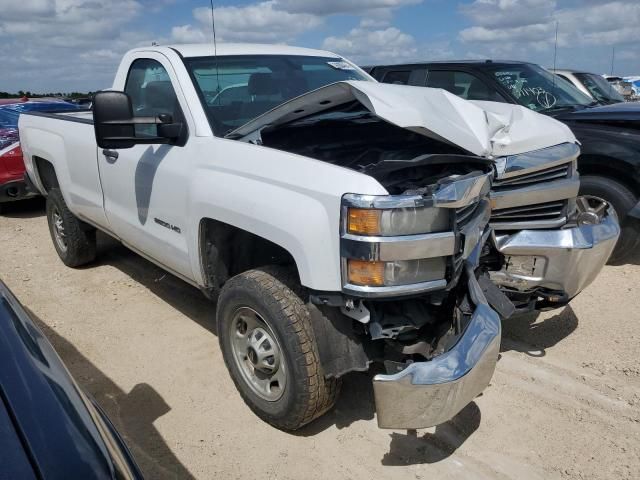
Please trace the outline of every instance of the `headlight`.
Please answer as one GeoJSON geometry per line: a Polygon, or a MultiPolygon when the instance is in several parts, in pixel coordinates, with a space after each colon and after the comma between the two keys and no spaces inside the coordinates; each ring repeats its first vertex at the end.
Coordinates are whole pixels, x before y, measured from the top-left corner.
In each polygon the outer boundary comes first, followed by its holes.
{"type": "Polygon", "coordinates": [[[427,194],[363,195],[348,193],[342,196],[340,234],[340,256],[343,292],[357,297],[380,298],[424,293],[446,288],[448,267],[455,270],[476,246],[489,220],[490,212],[487,198],[490,188],[493,171],[490,165],[483,170],[462,175],[452,175],[434,184],[427,194]]]}
{"type": "Polygon", "coordinates": [[[441,257],[413,260],[390,261],[386,262],[349,259],[347,263],[348,277],[348,283],[361,286],[394,286],[421,283],[443,278],[446,267],[445,259],[441,257]]]}
{"type": "Polygon", "coordinates": [[[347,233],[355,235],[376,236],[398,236],[447,231],[450,223],[450,213],[444,208],[412,207],[411,208],[379,209],[347,208],[347,233]]]}

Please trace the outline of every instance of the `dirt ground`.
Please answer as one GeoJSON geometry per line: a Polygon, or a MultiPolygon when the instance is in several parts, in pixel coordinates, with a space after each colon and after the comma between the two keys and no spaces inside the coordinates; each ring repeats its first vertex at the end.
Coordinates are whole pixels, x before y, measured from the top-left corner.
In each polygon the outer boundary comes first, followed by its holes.
{"type": "Polygon", "coordinates": [[[357,373],[346,378],[342,395],[334,411],[295,434],[283,433],[258,420],[242,402],[223,365],[214,325],[214,306],[196,290],[110,240],[101,236],[99,260],[89,267],[75,270],[66,268],[55,255],[40,201],[17,204],[0,216],[0,276],[35,317],[79,383],[97,399],[123,435],[148,478],[383,479],[640,479],[640,266],[607,267],[594,284],[563,310],[504,322],[502,354],[491,386],[452,421],[413,436],[404,431],[382,431],[376,427],[369,375],[357,373]]]}

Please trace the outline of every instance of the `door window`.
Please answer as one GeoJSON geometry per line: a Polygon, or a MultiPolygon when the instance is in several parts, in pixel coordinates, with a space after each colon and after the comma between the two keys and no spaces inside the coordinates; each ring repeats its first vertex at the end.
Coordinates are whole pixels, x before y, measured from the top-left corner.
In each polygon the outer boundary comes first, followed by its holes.
{"type": "Polygon", "coordinates": [[[427,86],[433,88],[441,88],[465,99],[470,100],[484,100],[502,102],[506,100],[496,91],[488,86],[485,82],[474,75],[463,71],[443,70],[430,70],[428,75],[427,86]]]}
{"type": "Polygon", "coordinates": [[[411,72],[410,70],[405,70],[403,71],[390,71],[385,74],[382,80],[383,83],[395,84],[408,85],[409,79],[411,72]]]}
{"type": "MultiPolygon", "coordinates": [[[[125,87],[125,91],[131,99],[134,117],[152,117],[164,114],[170,114],[174,121],[183,121],[183,117],[176,94],[166,70],[158,61],[150,59],[136,59],[130,68],[125,87]]],[[[152,125],[135,125],[136,135],[144,136],[156,136],[156,127],[152,125]]]]}

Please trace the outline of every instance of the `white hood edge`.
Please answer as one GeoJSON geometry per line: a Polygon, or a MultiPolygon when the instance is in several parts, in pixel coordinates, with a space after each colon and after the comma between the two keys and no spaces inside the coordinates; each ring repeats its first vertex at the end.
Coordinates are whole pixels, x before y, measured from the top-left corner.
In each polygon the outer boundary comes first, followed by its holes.
{"type": "Polygon", "coordinates": [[[492,158],[523,153],[568,142],[576,143],[575,136],[566,125],[547,116],[536,113],[524,107],[510,104],[482,101],[468,101],[441,89],[387,84],[365,81],[345,81],[331,84],[290,100],[252,120],[227,135],[235,138],[246,137],[267,126],[275,126],[301,118],[356,100],[375,115],[392,124],[457,146],[475,155],[492,158]]]}

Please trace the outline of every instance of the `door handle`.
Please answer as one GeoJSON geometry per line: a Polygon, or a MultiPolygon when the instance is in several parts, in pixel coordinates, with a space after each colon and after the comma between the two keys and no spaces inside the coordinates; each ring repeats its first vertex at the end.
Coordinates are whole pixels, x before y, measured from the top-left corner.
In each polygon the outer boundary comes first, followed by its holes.
{"type": "Polygon", "coordinates": [[[117,151],[107,149],[103,149],[102,154],[108,159],[106,160],[115,161],[118,159],[119,155],[117,151]]]}

